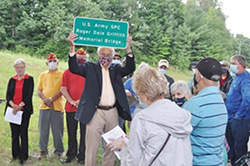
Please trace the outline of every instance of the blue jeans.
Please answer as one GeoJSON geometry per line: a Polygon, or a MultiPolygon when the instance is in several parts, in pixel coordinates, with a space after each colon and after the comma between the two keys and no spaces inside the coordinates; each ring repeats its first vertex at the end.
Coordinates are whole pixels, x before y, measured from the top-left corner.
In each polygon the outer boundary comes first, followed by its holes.
{"type": "Polygon", "coordinates": [[[236,161],[245,154],[247,153],[248,149],[247,145],[249,140],[250,121],[250,120],[243,120],[233,119],[231,123],[228,123],[226,131],[226,137],[230,148],[229,155],[229,156],[231,160],[231,165],[234,166],[236,161]]]}

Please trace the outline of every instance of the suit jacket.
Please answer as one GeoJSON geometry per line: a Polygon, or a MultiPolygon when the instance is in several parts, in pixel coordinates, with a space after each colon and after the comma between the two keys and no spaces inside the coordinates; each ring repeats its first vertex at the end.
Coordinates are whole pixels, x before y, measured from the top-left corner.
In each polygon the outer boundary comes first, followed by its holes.
{"type": "MultiPolygon", "coordinates": [[[[28,76],[30,77],[28,79],[24,79],[24,82],[22,92],[22,96],[23,100],[21,100],[25,103],[24,110],[24,114],[29,114],[29,115],[33,114],[33,106],[32,99],[34,88],[34,81],[32,76],[28,76]]],[[[6,106],[7,109],[8,106],[11,107],[9,103],[10,100],[14,100],[13,99],[15,92],[15,87],[16,81],[15,79],[11,77],[8,84],[6,95],[6,101],[7,99],[6,106]]],[[[4,110],[6,111],[6,109],[4,110]]]]}
{"type": "MultiPolygon", "coordinates": [[[[69,57],[69,62],[68,60],[69,68],[70,72],[85,77],[85,85],[80,101],[75,117],[75,119],[85,124],[89,123],[96,111],[100,101],[102,92],[102,75],[101,66],[99,62],[98,63],[86,62],[82,65],[78,65],[76,59],[76,55],[72,56],[74,57],[69,57]]],[[[109,67],[109,71],[111,82],[113,88],[115,93],[116,101],[115,106],[117,107],[118,113],[120,117],[126,120],[131,120],[131,117],[129,107],[122,80],[123,77],[131,73],[135,70],[135,66],[134,55],[133,58],[126,56],[126,66],[122,67],[118,64],[113,64],[109,67]]]]}

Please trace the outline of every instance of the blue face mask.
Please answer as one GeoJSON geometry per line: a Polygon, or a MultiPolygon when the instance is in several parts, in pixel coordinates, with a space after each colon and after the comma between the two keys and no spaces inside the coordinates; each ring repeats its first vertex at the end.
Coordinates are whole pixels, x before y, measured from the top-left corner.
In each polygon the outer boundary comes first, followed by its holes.
{"type": "Polygon", "coordinates": [[[163,74],[166,74],[166,70],[164,69],[159,68],[158,71],[163,74]]]}
{"type": "Polygon", "coordinates": [[[230,72],[230,74],[233,78],[234,77],[236,76],[237,75],[232,72],[230,72]]]}
{"type": "Polygon", "coordinates": [[[239,69],[237,69],[237,65],[230,65],[230,72],[233,72],[231,73],[237,74],[239,71],[239,69]]]}
{"type": "Polygon", "coordinates": [[[111,63],[116,64],[120,64],[121,61],[117,59],[111,61],[113,62],[111,63]]]}
{"type": "Polygon", "coordinates": [[[178,98],[174,100],[177,105],[181,107],[182,107],[182,105],[186,102],[186,98],[184,97],[182,98],[178,98]]]}
{"type": "Polygon", "coordinates": [[[146,103],[142,102],[139,100],[139,102],[140,108],[144,109],[148,107],[148,105],[146,103]]]}

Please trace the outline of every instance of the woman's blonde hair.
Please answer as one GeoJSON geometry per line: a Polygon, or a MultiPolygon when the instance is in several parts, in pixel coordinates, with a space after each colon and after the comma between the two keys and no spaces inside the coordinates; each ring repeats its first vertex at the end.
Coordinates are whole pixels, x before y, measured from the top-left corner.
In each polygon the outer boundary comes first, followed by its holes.
{"type": "Polygon", "coordinates": [[[145,66],[140,67],[137,72],[133,77],[133,88],[136,92],[138,94],[143,94],[147,96],[147,97],[150,101],[154,101],[157,97],[162,96],[169,96],[168,83],[164,75],[159,72],[155,69],[149,66],[145,65],[145,66]]]}

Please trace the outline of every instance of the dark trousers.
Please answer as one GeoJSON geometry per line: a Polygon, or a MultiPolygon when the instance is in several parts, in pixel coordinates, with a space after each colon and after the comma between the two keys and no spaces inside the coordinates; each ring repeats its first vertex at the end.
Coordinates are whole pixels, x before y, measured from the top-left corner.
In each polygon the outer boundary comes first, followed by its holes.
{"type": "Polygon", "coordinates": [[[231,160],[231,165],[234,166],[236,161],[245,154],[247,153],[248,149],[247,145],[249,140],[249,134],[250,124],[250,120],[242,120],[232,119],[234,120],[230,123],[228,123],[226,131],[226,137],[230,148],[229,155],[229,156],[231,160]]]}
{"type": "Polygon", "coordinates": [[[66,115],[67,126],[68,136],[68,149],[67,154],[66,154],[68,158],[73,158],[77,156],[78,159],[84,161],[85,159],[85,143],[86,125],[84,124],[79,122],[80,124],[80,141],[79,150],[77,149],[78,145],[77,141],[77,137],[78,121],[75,120],[75,112],[67,112],[66,115]]]}
{"type": "Polygon", "coordinates": [[[23,113],[21,125],[17,125],[17,124],[10,123],[11,132],[12,140],[12,153],[13,159],[17,159],[18,158],[21,160],[27,160],[28,158],[28,129],[29,125],[30,115],[23,113]]]}

